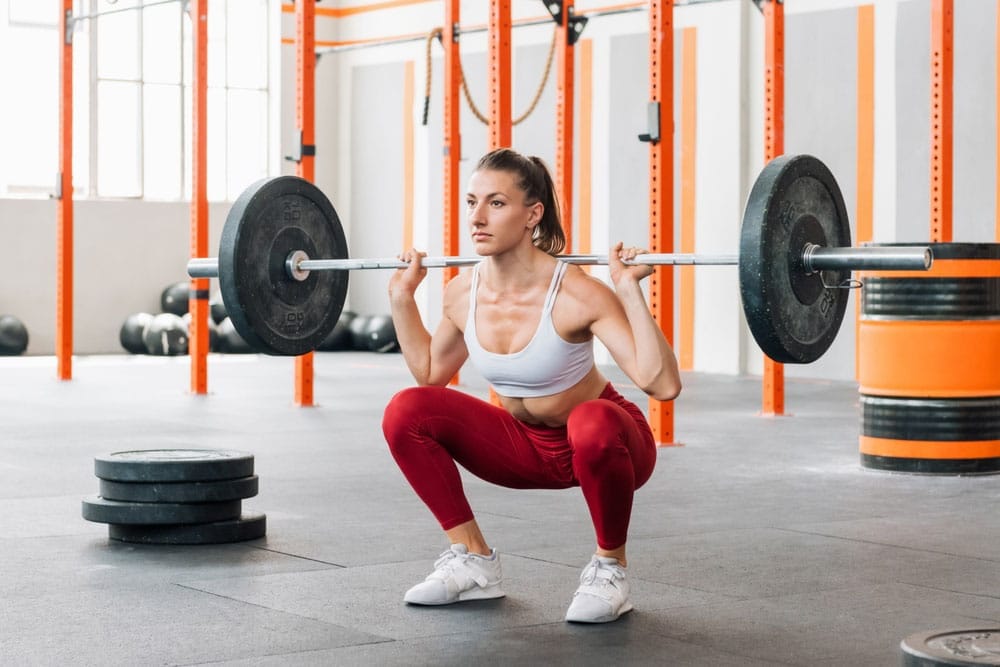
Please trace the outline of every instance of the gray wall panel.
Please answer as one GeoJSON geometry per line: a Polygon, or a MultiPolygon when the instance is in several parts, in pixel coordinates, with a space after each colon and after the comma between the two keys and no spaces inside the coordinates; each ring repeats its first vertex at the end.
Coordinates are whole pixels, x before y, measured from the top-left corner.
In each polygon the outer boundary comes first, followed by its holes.
{"type": "Polygon", "coordinates": [[[897,17],[896,74],[897,204],[896,241],[926,241],[929,237],[930,191],[929,168],[930,76],[929,72],[930,52],[930,6],[927,0],[899,4],[897,17]]]}
{"type": "Polygon", "coordinates": [[[992,242],[996,240],[995,214],[997,145],[996,138],[996,3],[979,0],[956,0],[954,22],[954,128],[953,237],[956,242],[992,242]]]}
{"type": "MultiPolygon", "coordinates": [[[[618,36],[611,38],[611,64],[610,99],[605,102],[610,105],[609,124],[610,161],[603,175],[595,169],[594,177],[595,187],[600,187],[602,182],[608,183],[611,218],[609,222],[611,240],[625,240],[629,243],[641,243],[648,238],[649,204],[649,149],[647,144],[638,141],[637,135],[647,131],[647,103],[649,98],[648,67],[648,36],[644,34],[618,36]]],[[[595,239],[595,252],[605,252],[604,248],[598,249],[599,244],[595,239]]]]}
{"type": "MultiPolygon", "coordinates": [[[[400,63],[357,66],[352,75],[351,111],[352,129],[350,153],[351,185],[351,213],[349,246],[352,257],[377,257],[394,255],[399,251],[402,241],[402,224],[403,164],[402,139],[404,66],[400,63]]],[[[368,314],[389,312],[387,287],[391,271],[361,271],[351,273],[349,305],[356,312],[368,314]]]]}
{"type": "MultiPolygon", "coordinates": [[[[995,38],[996,4],[972,0],[957,0],[955,4],[954,34],[953,155],[953,237],[955,241],[979,242],[992,241],[995,237],[996,130],[995,125],[995,38]]],[[[929,239],[930,230],[930,39],[931,17],[929,0],[915,0],[899,5],[896,48],[897,66],[896,98],[898,237],[900,241],[929,239]]]]}
{"type": "MultiPolygon", "coordinates": [[[[785,47],[785,152],[789,154],[812,154],[824,162],[833,173],[842,191],[851,225],[851,239],[857,238],[853,219],[856,208],[857,27],[857,12],[855,8],[846,9],[793,15],[786,17],[785,47]]],[[[855,346],[852,303],[836,340],[824,356],[808,368],[788,368],[788,375],[853,378],[855,346]]]]}

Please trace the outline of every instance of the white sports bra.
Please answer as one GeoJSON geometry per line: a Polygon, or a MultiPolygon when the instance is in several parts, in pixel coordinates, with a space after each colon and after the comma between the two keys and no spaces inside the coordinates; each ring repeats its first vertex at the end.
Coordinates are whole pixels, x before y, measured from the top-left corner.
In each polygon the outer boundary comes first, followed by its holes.
{"type": "Polygon", "coordinates": [[[567,264],[560,261],[557,265],[544,303],[539,325],[532,338],[522,350],[508,354],[498,354],[483,349],[478,340],[475,322],[479,264],[473,268],[468,314],[464,337],[470,359],[477,369],[499,394],[508,397],[537,397],[555,394],[570,388],[581,380],[594,366],[593,342],[573,343],[565,341],[557,332],[552,322],[551,311],[567,264]]]}

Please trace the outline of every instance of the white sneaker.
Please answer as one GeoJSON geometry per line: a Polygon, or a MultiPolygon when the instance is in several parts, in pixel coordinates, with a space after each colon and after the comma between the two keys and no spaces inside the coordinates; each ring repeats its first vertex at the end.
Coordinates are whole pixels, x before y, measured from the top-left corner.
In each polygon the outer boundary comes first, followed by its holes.
{"type": "Polygon", "coordinates": [[[462,544],[452,544],[449,550],[443,552],[435,563],[435,570],[424,581],[408,590],[404,596],[404,601],[411,604],[424,605],[443,605],[461,601],[499,598],[505,595],[500,588],[502,573],[499,557],[494,548],[490,557],[474,554],[469,554],[466,546],[462,544]]]}
{"type": "Polygon", "coordinates": [[[595,556],[584,569],[580,578],[580,584],[567,611],[565,620],[570,622],[587,623],[601,623],[613,621],[625,613],[633,609],[630,599],[630,589],[625,570],[615,558],[595,556]]]}

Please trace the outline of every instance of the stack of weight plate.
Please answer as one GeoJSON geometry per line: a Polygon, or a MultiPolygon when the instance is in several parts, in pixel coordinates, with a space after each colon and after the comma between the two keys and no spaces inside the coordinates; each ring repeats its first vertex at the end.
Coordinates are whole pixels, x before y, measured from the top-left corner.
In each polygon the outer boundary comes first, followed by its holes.
{"type": "Polygon", "coordinates": [[[254,474],[254,459],[250,453],[228,450],[160,449],[117,452],[95,458],[95,473],[100,483],[98,495],[85,498],[82,504],[83,519],[109,524],[109,537],[120,541],[153,544],[212,544],[236,542],[264,537],[266,530],[265,514],[242,511],[242,500],[257,495],[259,478],[254,474]]]}

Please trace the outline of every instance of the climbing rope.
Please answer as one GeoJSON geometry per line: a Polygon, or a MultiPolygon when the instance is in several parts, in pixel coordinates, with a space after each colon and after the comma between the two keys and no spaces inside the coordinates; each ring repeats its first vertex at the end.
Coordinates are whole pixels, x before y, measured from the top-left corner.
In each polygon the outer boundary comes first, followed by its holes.
{"type": "MultiPolygon", "coordinates": [[[[555,52],[558,34],[558,25],[554,31],[541,81],[529,106],[521,115],[512,120],[512,124],[517,125],[529,117],[537,107],[549,77],[555,52]]],[[[435,38],[440,42],[444,30],[439,27],[429,33],[426,42],[426,65],[423,125],[427,125],[431,90],[431,44],[435,38]]],[[[460,59],[459,66],[462,92],[473,115],[484,124],[489,124],[489,120],[479,109],[472,98],[460,59]]]]}

